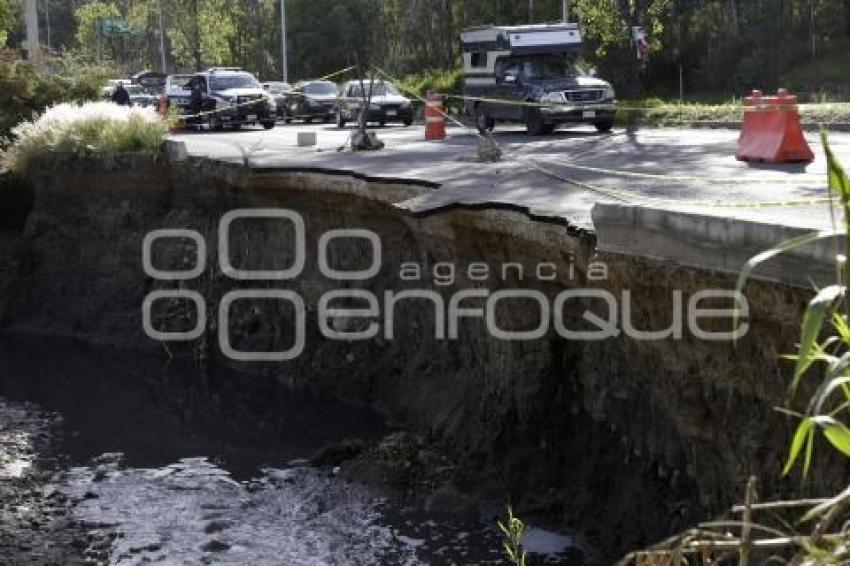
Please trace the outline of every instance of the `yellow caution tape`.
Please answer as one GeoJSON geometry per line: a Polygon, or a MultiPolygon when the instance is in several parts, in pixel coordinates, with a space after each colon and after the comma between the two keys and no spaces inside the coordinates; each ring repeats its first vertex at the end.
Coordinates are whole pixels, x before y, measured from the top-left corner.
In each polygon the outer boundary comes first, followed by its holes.
{"type": "MultiPolygon", "coordinates": [[[[311,81],[312,82],[326,81],[332,78],[348,72],[356,68],[357,66],[353,65],[340,70],[318,78],[311,81]]],[[[306,95],[300,92],[300,89],[293,88],[283,94],[287,95],[306,96],[306,95]]]]}
{"type": "Polygon", "coordinates": [[[561,102],[553,101],[542,103],[527,101],[514,101],[502,99],[496,99],[481,97],[457,95],[441,95],[446,98],[490,104],[517,107],[544,108],[558,108],[566,111],[579,110],[615,110],[619,109],[613,103],[607,104],[599,102],[578,106],[568,102],[561,102]]]}
{"type": "Polygon", "coordinates": [[[250,101],[238,104],[231,105],[226,108],[203,111],[196,114],[191,114],[170,116],[166,116],[166,118],[170,118],[183,120],[205,116],[223,112],[246,106],[256,105],[264,101],[261,99],[255,99],[250,101]]]}
{"type": "Polygon", "coordinates": [[[826,186],[826,178],[799,180],[801,179],[779,179],[759,178],[749,179],[738,177],[716,177],[658,174],[627,171],[584,165],[568,161],[557,160],[556,164],[569,168],[621,177],[649,179],[676,182],[687,182],[729,184],[784,184],[798,186],[826,186]]]}
{"type": "MultiPolygon", "coordinates": [[[[819,198],[774,200],[743,202],[733,202],[698,200],[686,200],[664,199],[631,193],[618,189],[596,185],[561,175],[548,169],[533,159],[522,159],[509,151],[490,136],[491,141],[506,155],[515,161],[553,179],[624,202],[637,204],[650,203],[661,205],[690,206],[712,208],[752,208],[812,206],[831,203],[832,199],[828,197],[819,198]]],[[[683,181],[714,182],[747,182],[793,184],[800,182],[793,180],[742,180],[730,178],[716,178],[692,176],[675,176],[628,172],[580,165],[567,162],[563,166],[628,177],[661,179],[683,181]]],[[[423,102],[428,102],[415,92],[405,87],[398,80],[379,68],[375,67],[376,71],[394,83],[396,87],[423,102]]],[[[449,115],[439,108],[434,108],[447,119],[467,130],[473,131],[476,136],[483,137],[479,132],[449,115]]]]}
{"type": "MultiPolygon", "coordinates": [[[[257,99],[243,103],[232,105],[226,108],[203,111],[196,114],[179,115],[175,116],[169,116],[168,118],[180,119],[183,120],[205,116],[227,111],[236,108],[258,104],[262,100],[257,99]]],[[[319,78],[313,80],[316,81],[324,81],[350,71],[356,67],[352,65],[319,78]]],[[[305,96],[296,89],[289,90],[284,94],[289,94],[305,96]]]]}
{"type": "Polygon", "coordinates": [[[691,200],[667,199],[636,194],[613,188],[590,184],[557,174],[536,164],[535,170],[550,177],[626,203],[635,204],[649,204],[659,206],[678,206],[712,208],[756,208],[813,206],[831,203],[832,199],[828,197],[804,199],[794,199],[742,202],[732,202],[716,200],[691,200]]]}

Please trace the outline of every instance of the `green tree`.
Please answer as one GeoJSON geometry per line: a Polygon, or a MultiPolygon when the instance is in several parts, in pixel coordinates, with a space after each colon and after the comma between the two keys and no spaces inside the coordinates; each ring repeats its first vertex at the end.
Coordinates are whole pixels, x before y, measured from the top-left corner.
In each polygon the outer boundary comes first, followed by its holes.
{"type": "Polygon", "coordinates": [[[653,57],[665,47],[662,42],[665,25],[669,19],[673,0],[618,0],[610,2],[599,2],[595,0],[575,0],[575,8],[582,15],[583,32],[589,47],[589,59],[600,68],[601,74],[614,82],[619,91],[624,94],[634,96],[642,95],[644,88],[642,74],[651,63],[653,57]],[[631,27],[643,27],[649,38],[650,51],[646,59],[639,61],[632,42],[631,27]]]}
{"type": "Polygon", "coordinates": [[[167,4],[168,34],[174,59],[179,66],[195,70],[201,70],[206,66],[232,64],[232,54],[230,48],[230,40],[235,32],[233,13],[234,8],[238,8],[238,3],[226,0],[171,0],[167,4]]]}
{"type": "Polygon", "coordinates": [[[0,0],[0,47],[4,47],[7,41],[10,28],[14,25],[17,18],[17,11],[11,0],[0,0]]]}
{"type": "Polygon", "coordinates": [[[104,58],[112,58],[114,45],[111,39],[103,33],[103,22],[108,19],[115,19],[120,17],[120,11],[114,3],[96,0],[80,6],[75,12],[75,19],[77,26],[76,40],[80,50],[89,60],[100,60],[104,58]]]}

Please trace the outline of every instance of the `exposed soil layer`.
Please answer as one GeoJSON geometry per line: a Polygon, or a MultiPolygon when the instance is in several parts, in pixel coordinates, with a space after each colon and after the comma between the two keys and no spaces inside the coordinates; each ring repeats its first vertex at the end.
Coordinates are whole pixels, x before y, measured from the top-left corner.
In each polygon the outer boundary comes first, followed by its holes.
{"type": "MultiPolygon", "coordinates": [[[[23,224],[0,233],[0,246],[10,252],[0,264],[0,325],[6,330],[68,335],[92,341],[191,356],[198,365],[230,364],[269,378],[280,387],[308,390],[380,409],[392,419],[444,449],[458,465],[452,471],[452,485],[475,500],[513,501],[522,512],[547,514],[586,532],[609,557],[651,542],[719,512],[739,498],[749,475],[761,477],[763,497],[830,493],[846,483],[847,467],[823,457],[821,484],[801,489],[796,479],[778,480],[792,423],[773,409],[784,401],[790,370],[776,359],[794,348],[805,291],[755,282],[748,288],[750,332],[737,345],[699,340],[685,329],[682,340],[643,341],[622,336],[595,342],[564,340],[551,328],[540,338],[522,342],[491,337],[480,318],[461,319],[455,339],[435,337],[439,311],[427,300],[400,301],[393,318],[386,315],[385,292],[421,289],[436,292],[447,305],[461,291],[539,290],[552,303],[558,292],[585,287],[606,289],[618,297],[631,290],[632,322],[637,329],[669,327],[675,290],[687,298],[700,289],[731,289],[730,277],[637,258],[595,256],[593,236],[507,209],[447,210],[413,218],[393,205],[428,189],[310,173],[263,172],[209,162],[117,157],[107,164],[90,160],[46,164],[31,178],[34,200],[23,224]],[[304,352],[294,360],[275,363],[238,363],[221,356],[217,335],[218,306],[225,293],[237,289],[289,289],[303,298],[306,307],[304,352]],[[223,214],[242,208],[283,208],[299,212],[306,225],[306,260],[298,278],[281,282],[234,281],[220,271],[216,233],[223,214]],[[200,339],[162,345],[144,336],[140,307],[150,290],[176,288],[199,291],[205,300],[208,322],[200,339]],[[207,240],[207,265],[200,277],[184,282],[157,282],[142,271],[141,246],[148,231],[167,228],[192,229],[207,240]],[[366,280],[339,282],[322,274],[316,257],[321,234],[341,228],[373,230],[381,239],[382,261],[379,272],[366,280]],[[379,298],[378,337],[359,341],[333,341],[322,336],[317,310],[322,294],[338,288],[368,290],[379,298]],[[463,274],[473,264],[487,264],[491,275],[482,282],[463,274]],[[410,263],[423,268],[420,280],[404,280],[399,273],[410,263]],[[593,261],[607,263],[607,277],[591,281],[593,261]],[[438,266],[442,261],[457,266],[454,279],[438,266]]],[[[230,312],[231,344],[243,351],[285,350],[294,344],[295,313],[288,302],[235,302],[230,312]]],[[[235,221],[230,236],[230,260],[243,269],[284,269],[294,263],[292,225],[283,221],[235,221]]],[[[370,265],[371,249],[366,240],[340,238],[329,244],[328,261],[336,270],[364,269],[370,265]]],[[[501,302],[495,316],[502,328],[529,330],[539,325],[539,305],[530,299],[501,302]]],[[[155,327],[182,330],[194,327],[197,316],[185,301],[161,301],[152,313],[155,327]]],[[[153,251],[158,269],[188,269],[196,262],[193,242],[175,238],[153,251]]],[[[580,328],[585,309],[600,310],[596,300],[566,303],[564,317],[567,328],[580,328]]],[[[327,323],[339,332],[366,329],[357,317],[337,315],[327,323]]],[[[483,302],[467,298],[465,308],[482,307],[483,302]]]]}

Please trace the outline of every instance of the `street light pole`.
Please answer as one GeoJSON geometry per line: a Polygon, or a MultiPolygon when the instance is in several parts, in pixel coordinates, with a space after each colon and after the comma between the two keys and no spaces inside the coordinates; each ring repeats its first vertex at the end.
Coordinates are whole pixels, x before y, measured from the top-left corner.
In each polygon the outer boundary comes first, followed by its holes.
{"type": "Polygon", "coordinates": [[[166,56],[165,51],[164,32],[163,17],[162,4],[162,0],[159,0],[158,5],[159,8],[158,13],[159,37],[160,48],[161,70],[163,74],[167,73],[166,66],[166,56]]]}
{"type": "Polygon", "coordinates": [[[40,45],[38,19],[38,0],[27,0],[25,15],[27,44],[28,58],[31,62],[38,63],[40,58],[40,45]]]}
{"type": "Polygon", "coordinates": [[[287,47],[286,22],[286,15],[285,0],[280,0],[281,22],[281,45],[282,67],[282,78],[283,82],[288,82],[288,70],[287,47]]]}
{"type": "Polygon", "coordinates": [[[45,19],[46,27],[46,45],[49,53],[51,45],[51,35],[50,14],[50,10],[49,6],[50,4],[50,0],[44,0],[45,19]]]}

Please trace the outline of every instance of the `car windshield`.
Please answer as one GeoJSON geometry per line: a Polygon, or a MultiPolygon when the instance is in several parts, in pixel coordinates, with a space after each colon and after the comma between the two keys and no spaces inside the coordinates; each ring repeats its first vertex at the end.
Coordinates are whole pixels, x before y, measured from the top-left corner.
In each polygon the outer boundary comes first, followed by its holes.
{"type": "MultiPolygon", "coordinates": [[[[398,91],[392,84],[386,83],[377,83],[372,86],[372,96],[400,95],[398,91]]],[[[354,84],[351,90],[351,97],[363,97],[364,95],[360,84],[354,84]]],[[[367,95],[369,91],[369,84],[364,84],[367,95]]]]}
{"type": "Polygon", "coordinates": [[[210,90],[217,91],[240,88],[259,88],[259,84],[253,76],[246,73],[240,74],[231,74],[219,76],[212,75],[210,78],[210,90]]]}
{"type": "Polygon", "coordinates": [[[174,76],[169,78],[169,88],[187,90],[189,89],[189,83],[193,77],[191,76],[174,76]]]}
{"type": "Polygon", "coordinates": [[[332,95],[336,93],[337,87],[332,83],[308,83],[303,88],[303,93],[311,95],[332,95]]]}
{"type": "Polygon", "coordinates": [[[125,88],[129,95],[141,95],[146,93],[143,87],[139,85],[126,85],[125,88]]]}
{"type": "Polygon", "coordinates": [[[567,59],[555,58],[544,58],[525,60],[522,64],[522,73],[524,78],[532,80],[538,80],[555,79],[567,77],[574,77],[580,75],[581,73],[577,66],[571,61],[567,59]]]}

